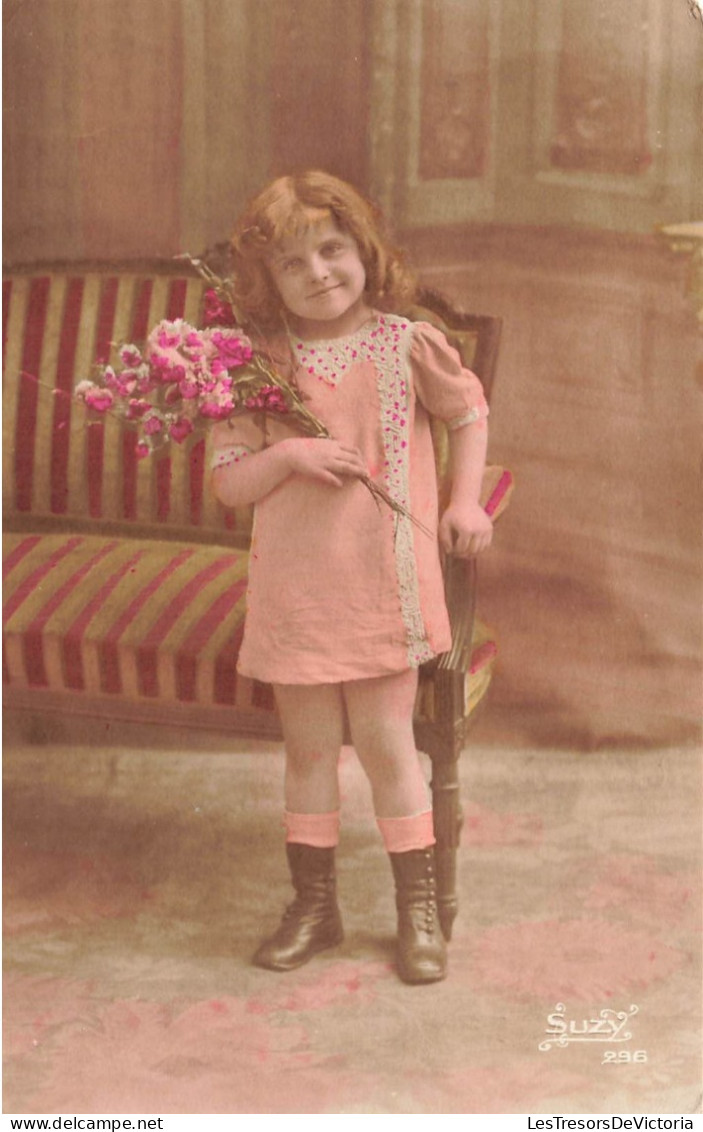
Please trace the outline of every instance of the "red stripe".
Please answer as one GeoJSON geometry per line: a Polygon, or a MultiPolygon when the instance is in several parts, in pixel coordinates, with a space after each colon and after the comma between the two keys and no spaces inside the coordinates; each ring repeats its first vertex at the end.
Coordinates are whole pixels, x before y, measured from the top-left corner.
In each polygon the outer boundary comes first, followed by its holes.
{"type": "Polygon", "coordinates": [[[47,277],[38,277],[31,280],[24,335],[15,437],[15,504],[18,511],[31,511],[36,433],[36,421],[38,397],[38,380],[51,280],[47,277]]]}
{"type": "MultiPolygon", "coordinates": [[[[89,514],[95,518],[100,518],[102,514],[102,489],[104,458],[104,426],[102,422],[93,422],[89,428],[87,439],[87,465],[89,514]]],[[[118,278],[110,277],[103,282],[98,308],[96,339],[96,360],[101,364],[107,362],[110,354],[118,291],[118,278]]]]}
{"type": "Polygon", "coordinates": [[[41,535],[27,537],[11,551],[7,555],[3,560],[2,575],[4,581],[7,578],[16,565],[23,560],[26,555],[41,541],[41,535]]]}
{"type": "Polygon", "coordinates": [[[44,686],[48,683],[44,664],[42,636],[47,620],[60,606],[65,599],[78,586],[91,570],[101,562],[119,543],[114,541],[105,545],[80,566],[59,588],[45,604],[41,611],[27,627],[23,634],[23,654],[26,674],[29,684],[33,686],[44,686]]]}
{"type": "Polygon", "coordinates": [[[166,317],[170,320],[183,317],[185,306],[187,291],[187,280],[180,278],[176,278],[171,281],[167,306],[167,312],[166,317]]]}
{"type": "Polygon", "coordinates": [[[153,289],[153,279],[147,278],[140,282],[135,302],[131,333],[135,342],[140,342],[146,338],[149,332],[149,311],[153,289]]]}
{"type": "Polygon", "coordinates": [[[486,504],[484,509],[489,516],[493,515],[513,482],[513,475],[508,471],[504,471],[486,504]]]}
{"type": "Polygon", "coordinates": [[[236,665],[242,642],[244,627],[244,622],[242,621],[220,651],[215,663],[214,680],[214,699],[216,703],[233,706],[235,702],[237,680],[236,665]]]}
{"type": "Polygon", "coordinates": [[[83,297],[84,279],[79,277],[68,280],[57,362],[55,388],[62,392],[55,396],[52,431],[50,511],[56,514],[63,514],[67,511],[69,489],[68,470],[72,397],[75,374],[74,364],[83,297]]]}
{"type": "Polygon", "coordinates": [[[3,615],[5,622],[11,617],[26,599],[49,574],[52,569],[64,558],[84,541],[81,537],[70,538],[54,552],[47,561],[36,567],[34,571],[28,576],[8,599],[3,608],[3,615]]]}
{"type": "Polygon", "coordinates": [[[208,610],[193,627],[181,645],[176,660],[176,693],[179,700],[194,701],[196,697],[196,680],[198,657],[200,653],[210,639],[213,633],[231,613],[232,609],[240,600],[247,587],[247,581],[245,577],[219,595],[208,610]]]}
{"type": "MultiPolygon", "coordinates": [[[[138,480],[137,469],[139,462],[136,452],[137,435],[136,430],[126,429],[123,434],[122,447],[123,470],[122,481],[123,514],[126,519],[133,520],[137,519],[137,486],[138,480]]],[[[150,328],[148,324],[149,311],[153,287],[153,279],[140,280],[137,289],[131,327],[131,342],[141,343],[146,338],[150,328]]]]}
{"type": "Polygon", "coordinates": [[[7,337],[7,330],[11,300],[12,288],[12,279],[7,279],[3,280],[2,298],[2,360],[4,368],[6,355],[7,337]]]}
{"type": "Polygon", "coordinates": [[[145,586],[139,592],[105,634],[99,650],[101,669],[101,689],[107,693],[120,693],[122,689],[119,661],[118,642],[125,630],[154,594],[180,566],[192,557],[195,549],[186,549],[175,555],[157,575],[145,586]]]}
{"type": "Polygon", "coordinates": [[[204,480],[205,476],[205,440],[203,439],[194,444],[190,452],[190,520],[193,525],[200,526],[202,521],[204,480]]]}
{"type": "Polygon", "coordinates": [[[90,421],[87,426],[86,443],[86,454],[89,514],[94,518],[102,518],[102,486],[104,455],[104,423],[100,421],[90,421]]]}
{"type": "Polygon", "coordinates": [[[126,428],[122,434],[122,477],[123,499],[123,514],[126,519],[133,520],[137,519],[137,486],[138,482],[137,469],[139,460],[136,454],[137,434],[135,430],[126,428]]]}
{"type": "Polygon", "coordinates": [[[157,660],[158,647],[201,589],[231,566],[234,560],[232,555],[225,555],[203,569],[188,582],[156,621],[137,649],[137,659],[140,694],[148,696],[158,696],[157,660]]]}
{"type": "Polygon", "coordinates": [[[84,690],[82,655],[83,636],[88,625],[95,615],[99,611],[122,578],[129,572],[134,570],[139,560],[146,551],[140,550],[115,571],[95,594],[65,633],[62,641],[64,680],[67,687],[77,690],[84,690]]]}

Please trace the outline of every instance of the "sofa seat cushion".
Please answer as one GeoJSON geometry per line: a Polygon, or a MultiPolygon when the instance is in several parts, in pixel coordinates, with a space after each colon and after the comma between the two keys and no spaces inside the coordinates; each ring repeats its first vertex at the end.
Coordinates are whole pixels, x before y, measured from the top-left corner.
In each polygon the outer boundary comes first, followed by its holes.
{"type": "Polygon", "coordinates": [[[3,681],[11,686],[169,702],[272,707],[270,694],[236,675],[236,662],[243,628],[248,557],[246,551],[198,544],[74,534],[13,533],[4,536],[3,681]]]}
{"type": "MultiPolygon", "coordinates": [[[[243,631],[248,561],[247,551],[192,543],[64,533],[23,533],[3,535],[3,682],[11,688],[27,688],[147,702],[233,707],[246,711],[267,712],[275,708],[271,688],[236,674],[236,664],[243,631]]],[[[469,716],[485,692],[491,676],[497,647],[485,625],[475,622],[472,661],[465,678],[465,715],[469,716]]],[[[421,673],[415,717],[428,723],[437,716],[432,674],[421,673]]]]}

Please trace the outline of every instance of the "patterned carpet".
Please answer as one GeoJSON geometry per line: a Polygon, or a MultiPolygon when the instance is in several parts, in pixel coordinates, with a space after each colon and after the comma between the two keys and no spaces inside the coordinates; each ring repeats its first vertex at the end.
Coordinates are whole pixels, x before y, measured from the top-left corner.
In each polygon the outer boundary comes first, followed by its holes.
{"type": "Polygon", "coordinates": [[[542,1112],[694,1113],[701,1107],[700,928],[700,759],[693,748],[585,753],[496,746],[479,728],[462,764],[466,816],[460,865],[462,907],[451,946],[449,979],[429,987],[406,987],[392,969],[394,914],[390,872],[371,816],[368,788],[351,750],[343,756],[344,822],[339,881],[347,936],[343,945],[288,976],[257,970],[248,961],[262,932],[272,927],[289,896],[279,824],[281,755],[275,744],[233,744],[198,736],[128,736],[106,743],[101,733],[31,746],[10,735],[5,754],[5,1108],[12,1113],[285,1113],[448,1114],[542,1112]]]}

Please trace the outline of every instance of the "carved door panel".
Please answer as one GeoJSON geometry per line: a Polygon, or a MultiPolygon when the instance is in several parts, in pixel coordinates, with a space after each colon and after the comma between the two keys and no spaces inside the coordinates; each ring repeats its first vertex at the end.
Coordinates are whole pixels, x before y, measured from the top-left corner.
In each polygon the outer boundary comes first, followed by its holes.
{"type": "Polygon", "coordinates": [[[650,231],[655,224],[693,216],[701,203],[700,73],[703,60],[703,27],[692,15],[686,0],[523,0],[376,0],[372,72],[373,189],[402,225],[487,221],[530,224],[575,224],[620,230],[650,231]]]}

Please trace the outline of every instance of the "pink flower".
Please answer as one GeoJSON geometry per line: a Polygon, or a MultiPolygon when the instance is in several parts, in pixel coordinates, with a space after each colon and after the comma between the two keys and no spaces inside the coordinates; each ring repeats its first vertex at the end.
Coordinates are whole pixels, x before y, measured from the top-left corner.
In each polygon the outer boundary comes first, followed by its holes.
{"type": "Polygon", "coordinates": [[[156,326],[148,338],[151,343],[152,339],[161,349],[166,349],[177,348],[181,343],[183,339],[183,326],[182,319],[177,322],[173,322],[163,321],[156,326]]]}
{"type": "Polygon", "coordinates": [[[251,359],[253,351],[249,340],[239,334],[227,334],[216,330],[211,333],[211,341],[216,350],[217,356],[227,368],[234,368],[245,364],[251,359]]]}
{"type": "Polygon", "coordinates": [[[139,441],[135,447],[135,451],[137,458],[142,459],[150,455],[151,450],[148,444],[144,441],[139,441]]]}
{"type": "Polygon", "coordinates": [[[126,367],[133,368],[139,367],[142,363],[142,358],[141,353],[137,347],[131,344],[127,344],[122,346],[119,352],[120,360],[126,367]]]}
{"type": "Polygon", "coordinates": [[[126,413],[126,418],[132,420],[142,418],[145,413],[153,408],[151,403],[144,399],[130,398],[126,413]]]}
{"type": "Polygon", "coordinates": [[[163,425],[162,420],[155,414],[145,417],[143,426],[145,435],[149,436],[154,435],[161,432],[163,425]]]}
{"type": "Polygon", "coordinates": [[[135,390],[137,382],[137,374],[132,370],[127,370],[117,373],[113,368],[108,366],[104,371],[103,376],[106,387],[112,390],[117,396],[124,397],[128,396],[135,390]]]}
{"type": "Polygon", "coordinates": [[[186,369],[181,361],[175,362],[166,355],[153,355],[151,359],[152,375],[156,381],[164,383],[178,383],[186,377],[186,369]]]}
{"type": "Polygon", "coordinates": [[[114,405],[114,394],[108,389],[102,388],[95,386],[87,391],[83,395],[86,406],[99,412],[106,412],[114,405]]]}
{"type": "Polygon", "coordinates": [[[197,331],[192,330],[185,336],[182,348],[184,353],[193,358],[198,358],[203,354],[205,347],[205,341],[197,331]]]}
{"type": "Polygon", "coordinates": [[[230,304],[219,297],[216,291],[210,289],[205,292],[204,301],[204,322],[206,326],[234,326],[236,322],[234,312],[230,304]]]}
{"type": "Polygon", "coordinates": [[[264,386],[256,394],[251,396],[244,401],[245,407],[253,411],[257,410],[278,413],[288,413],[289,407],[281,390],[274,386],[264,386]]]}
{"type": "Polygon", "coordinates": [[[211,419],[218,420],[222,420],[226,419],[234,408],[233,398],[229,397],[218,400],[211,400],[203,401],[200,406],[200,412],[201,416],[211,419]]]}
{"type": "Polygon", "coordinates": [[[199,395],[200,387],[197,382],[190,377],[186,377],[178,384],[178,389],[182,397],[187,400],[195,398],[199,395]]]}
{"type": "Polygon", "coordinates": [[[193,430],[193,426],[191,422],[188,418],[182,417],[171,423],[169,430],[169,436],[177,443],[182,443],[193,430]]]}

